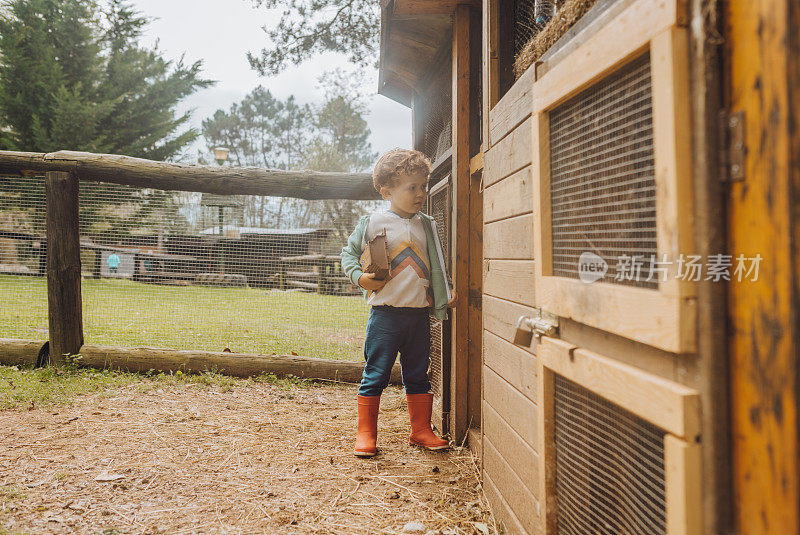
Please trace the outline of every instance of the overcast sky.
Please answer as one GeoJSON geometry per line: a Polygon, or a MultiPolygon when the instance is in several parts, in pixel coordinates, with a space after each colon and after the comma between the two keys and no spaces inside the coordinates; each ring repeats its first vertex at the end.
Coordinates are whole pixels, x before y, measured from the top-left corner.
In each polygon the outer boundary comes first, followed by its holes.
{"type": "MultiPolygon", "coordinates": [[[[259,84],[263,85],[277,97],[284,99],[292,94],[302,103],[321,102],[324,93],[317,80],[318,75],[327,70],[338,67],[350,70],[351,66],[344,58],[330,53],[316,57],[300,65],[289,68],[277,77],[263,78],[250,68],[246,55],[247,51],[259,52],[268,42],[268,37],[262,29],[264,25],[271,26],[277,22],[278,14],[261,8],[254,9],[250,0],[133,0],[133,5],[146,16],[157,19],[151,22],[143,39],[144,45],[154,45],[157,39],[163,55],[169,59],[178,59],[184,52],[187,65],[202,59],[205,78],[217,80],[216,86],[199,91],[185,100],[183,108],[195,108],[192,123],[199,129],[202,120],[211,116],[218,109],[228,109],[231,104],[240,100],[259,84]]],[[[409,147],[411,127],[409,109],[376,93],[378,72],[369,71],[372,76],[364,81],[365,92],[369,95],[369,108],[368,121],[373,149],[383,152],[396,146],[409,147]]],[[[197,149],[206,150],[202,138],[191,151],[192,159],[197,149]]]]}

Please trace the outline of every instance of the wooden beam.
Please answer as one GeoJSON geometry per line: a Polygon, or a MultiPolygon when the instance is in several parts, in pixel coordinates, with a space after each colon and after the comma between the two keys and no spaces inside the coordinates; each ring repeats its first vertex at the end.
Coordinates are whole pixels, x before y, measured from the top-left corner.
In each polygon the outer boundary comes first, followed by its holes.
{"type": "Polygon", "coordinates": [[[732,277],[728,283],[732,461],[735,526],[732,532],[753,535],[767,534],[800,535],[800,354],[798,343],[800,336],[800,249],[797,244],[800,239],[800,142],[800,69],[796,66],[800,45],[800,7],[795,0],[727,2],[725,45],[727,49],[728,113],[742,113],[744,170],[742,179],[729,182],[727,203],[728,242],[727,255],[748,257],[762,256],[757,277],[732,277]]]}
{"type": "Polygon", "coordinates": [[[83,343],[80,247],[79,230],[78,177],[69,173],[58,171],[47,171],[45,181],[46,203],[47,263],[48,312],[50,360],[52,364],[59,364],[64,354],[76,354],[83,343]]]}
{"type": "Polygon", "coordinates": [[[607,356],[583,348],[579,348],[561,339],[542,337],[537,355],[541,363],[553,372],[574,382],[660,428],[690,442],[700,439],[700,396],[696,390],[666,379],[651,374],[607,356]]]}
{"type": "Polygon", "coordinates": [[[38,357],[47,341],[40,340],[38,341],[0,338],[0,364],[8,366],[27,366],[34,367],[37,363],[38,357]]]}
{"type": "Polygon", "coordinates": [[[464,5],[478,9],[480,8],[480,0],[395,0],[393,15],[448,15],[454,13],[457,7],[464,5]]]}
{"type": "MultiPolygon", "coordinates": [[[[81,365],[102,369],[111,368],[134,372],[146,372],[150,370],[193,372],[199,373],[214,368],[222,374],[238,377],[250,377],[265,373],[272,373],[279,376],[291,375],[311,379],[335,380],[357,384],[361,379],[364,363],[356,362],[295,356],[249,354],[187,350],[175,350],[155,348],[125,348],[90,345],[80,347],[81,365]]],[[[392,369],[391,382],[398,385],[401,381],[400,368],[397,363],[392,369]]]]}
{"type": "Polygon", "coordinates": [[[685,441],[667,433],[664,438],[664,455],[666,522],[666,535],[698,534],[702,532],[702,467],[700,447],[699,443],[685,441]]]}
{"type": "Polygon", "coordinates": [[[470,176],[469,172],[470,150],[470,48],[469,44],[471,8],[467,5],[461,5],[456,8],[454,19],[452,55],[452,147],[451,169],[453,181],[452,203],[454,218],[453,236],[455,245],[453,269],[453,279],[460,298],[453,310],[451,342],[450,435],[459,443],[465,435],[469,426],[468,392],[469,388],[469,350],[468,335],[469,331],[470,255],[470,176]]]}
{"type": "Polygon", "coordinates": [[[323,199],[372,200],[380,198],[373,185],[370,173],[323,172],[311,171],[292,171],[246,167],[206,166],[161,162],[118,155],[65,151],[44,154],[24,152],[0,151],[0,174],[35,174],[50,171],[70,172],[84,180],[107,182],[144,188],[203,192],[225,195],[256,195],[290,197],[312,200],[323,199]]]}
{"type": "Polygon", "coordinates": [[[419,151],[423,151],[424,135],[424,115],[425,111],[424,106],[424,100],[418,92],[414,91],[412,95],[411,117],[412,123],[412,148],[419,151]]]}
{"type": "Polygon", "coordinates": [[[481,174],[470,175],[469,198],[469,250],[468,293],[465,297],[468,301],[468,360],[467,364],[468,374],[468,411],[469,425],[473,427],[481,425],[481,391],[483,358],[482,345],[483,326],[482,321],[483,265],[483,196],[480,188],[481,174]]]}

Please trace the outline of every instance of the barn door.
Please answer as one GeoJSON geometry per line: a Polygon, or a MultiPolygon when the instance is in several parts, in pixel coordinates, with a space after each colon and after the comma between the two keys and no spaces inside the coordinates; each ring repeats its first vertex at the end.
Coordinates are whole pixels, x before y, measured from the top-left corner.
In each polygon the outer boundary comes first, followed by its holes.
{"type": "Polygon", "coordinates": [[[728,252],[733,258],[761,256],[758,277],[740,281],[733,277],[729,284],[731,426],[735,523],[736,533],[751,535],[767,534],[796,535],[800,532],[800,472],[798,441],[798,332],[800,260],[797,243],[800,239],[800,130],[796,129],[800,118],[800,39],[796,30],[800,27],[800,7],[796,0],[743,0],[726,2],[727,122],[730,144],[728,171],[728,252]]]}

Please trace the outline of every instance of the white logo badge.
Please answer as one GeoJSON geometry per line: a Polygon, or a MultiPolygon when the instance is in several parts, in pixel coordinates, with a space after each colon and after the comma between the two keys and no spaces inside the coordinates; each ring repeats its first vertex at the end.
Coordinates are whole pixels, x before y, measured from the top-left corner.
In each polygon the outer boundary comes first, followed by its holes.
{"type": "Polygon", "coordinates": [[[592,252],[584,252],[579,256],[578,267],[578,274],[581,281],[588,284],[596,281],[604,276],[608,270],[608,265],[604,259],[598,255],[592,252]]]}

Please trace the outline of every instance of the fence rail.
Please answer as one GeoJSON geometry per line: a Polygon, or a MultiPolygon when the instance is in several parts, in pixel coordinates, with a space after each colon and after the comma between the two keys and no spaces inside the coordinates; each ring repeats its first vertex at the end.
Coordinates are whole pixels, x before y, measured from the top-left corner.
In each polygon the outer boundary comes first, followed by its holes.
{"type": "MultiPolygon", "coordinates": [[[[151,161],[122,156],[61,151],[47,154],[0,151],[0,282],[0,290],[21,313],[3,316],[26,326],[17,332],[47,333],[50,362],[59,363],[64,355],[113,344],[118,355],[150,343],[149,336],[169,349],[157,350],[148,358],[168,353],[180,360],[181,351],[217,353],[230,345],[235,356],[274,355],[359,359],[366,308],[349,280],[342,273],[336,252],[355,213],[369,209],[377,196],[368,173],[336,173],[186,165],[151,161]],[[246,212],[270,199],[297,212],[322,207],[342,228],[268,228],[264,222],[248,226],[246,212]],[[25,292],[39,302],[47,301],[46,326],[41,326],[44,310],[26,311],[25,292]],[[242,220],[241,225],[223,224],[223,212],[242,220]],[[179,214],[184,228],[171,226],[179,214]],[[83,344],[87,321],[89,337],[83,344]]],[[[294,375],[310,376],[299,368],[294,375]]]]}
{"type": "Polygon", "coordinates": [[[70,172],[81,179],[147,188],[200,192],[225,195],[254,195],[288,197],[310,200],[333,199],[364,200],[375,200],[379,198],[375,190],[369,173],[320,172],[308,170],[301,171],[238,167],[193,165],[162,162],[117,155],[69,151],[42,153],[0,151],[0,173],[21,175],[54,171],[70,172]]]}

